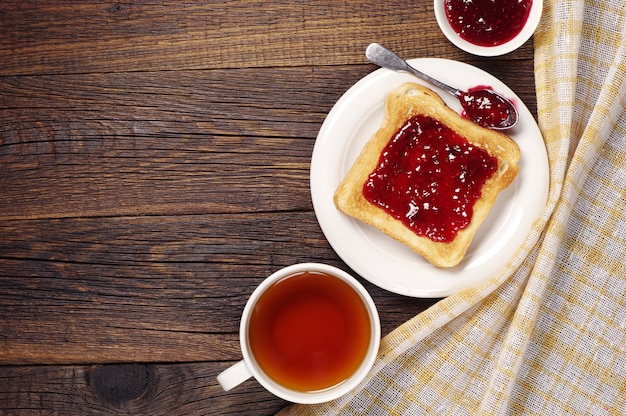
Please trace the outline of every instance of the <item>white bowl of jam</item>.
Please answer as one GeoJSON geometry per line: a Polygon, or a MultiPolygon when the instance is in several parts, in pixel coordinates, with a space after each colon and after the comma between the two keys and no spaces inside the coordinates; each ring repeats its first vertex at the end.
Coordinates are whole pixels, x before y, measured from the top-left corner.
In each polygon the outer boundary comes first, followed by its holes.
{"type": "Polygon", "coordinates": [[[498,56],[511,52],[524,44],[531,37],[538,25],[541,17],[543,6],[543,0],[434,0],[434,7],[436,19],[443,33],[454,45],[467,52],[480,56],[498,56]]]}

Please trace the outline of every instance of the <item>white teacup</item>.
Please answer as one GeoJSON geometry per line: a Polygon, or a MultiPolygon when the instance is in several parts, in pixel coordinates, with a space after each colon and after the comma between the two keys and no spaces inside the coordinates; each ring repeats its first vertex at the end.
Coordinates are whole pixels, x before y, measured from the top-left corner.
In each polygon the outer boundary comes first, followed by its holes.
{"type": "Polygon", "coordinates": [[[357,386],[366,376],[375,361],[380,342],[380,322],[375,304],[366,290],[357,280],[344,271],[329,265],[314,263],[303,263],[286,267],[276,272],[263,281],[253,292],[244,309],[240,325],[240,341],[243,359],[218,375],[217,379],[224,390],[229,390],[252,377],[273,394],[286,400],[297,403],[320,403],[338,398],[357,386]]]}

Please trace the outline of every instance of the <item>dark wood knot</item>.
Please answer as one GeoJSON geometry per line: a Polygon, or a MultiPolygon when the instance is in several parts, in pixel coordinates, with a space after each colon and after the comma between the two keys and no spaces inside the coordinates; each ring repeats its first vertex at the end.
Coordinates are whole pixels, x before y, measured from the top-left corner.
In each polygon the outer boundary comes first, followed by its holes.
{"type": "Polygon", "coordinates": [[[150,383],[154,381],[154,372],[151,366],[140,364],[110,364],[108,365],[101,365],[93,367],[90,377],[92,387],[96,393],[103,401],[115,406],[119,406],[123,404],[140,398],[148,389],[150,383]]]}

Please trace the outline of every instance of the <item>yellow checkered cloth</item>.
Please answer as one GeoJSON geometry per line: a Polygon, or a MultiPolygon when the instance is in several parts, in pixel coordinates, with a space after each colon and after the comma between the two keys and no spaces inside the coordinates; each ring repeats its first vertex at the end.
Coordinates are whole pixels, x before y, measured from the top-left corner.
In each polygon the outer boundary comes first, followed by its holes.
{"type": "Polygon", "coordinates": [[[292,405],[279,415],[516,415],[625,415],[626,407],[626,6],[622,0],[544,0],[544,14],[534,40],[539,123],[546,143],[550,164],[549,205],[504,273],[480,286],[449,297],[399,327],[382,340],[379,356],[370,375],[355,391],[335,401],[316,406],[292,405]]]}

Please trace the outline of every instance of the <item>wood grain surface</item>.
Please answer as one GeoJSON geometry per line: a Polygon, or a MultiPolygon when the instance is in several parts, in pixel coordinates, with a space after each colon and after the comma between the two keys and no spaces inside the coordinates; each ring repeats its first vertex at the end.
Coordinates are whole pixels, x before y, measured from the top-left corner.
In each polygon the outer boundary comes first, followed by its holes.
{"type": "MultiPolygon", "coordinates": [[[[442,57],[471,63],[502,79],[536,114],[532,41],[503,58],[477,58],[459,51],[446,40],[437,27],[431,1],[219,1],[185,2],[145,1],[109,2],[24,1],[2,0],[0,12],[0,414],[270,415],[287,405],[252,380],[230,392],[221,391],[214,376],[241,358],[238,341],[239,317],[249,294],[262,279],[282,266],[305,261],[325,262],[350,271],[326,241],[313,212],[309,188],[309,163],[316,135],[329,109],[352,84],[377,68],[365,61],[364,48],[371,42],[380,42],[408,57],[442,57]]],[[[389,293],[361,279],[379,307],[384,335],[438,300],[414,299],[389,293]]]]}

